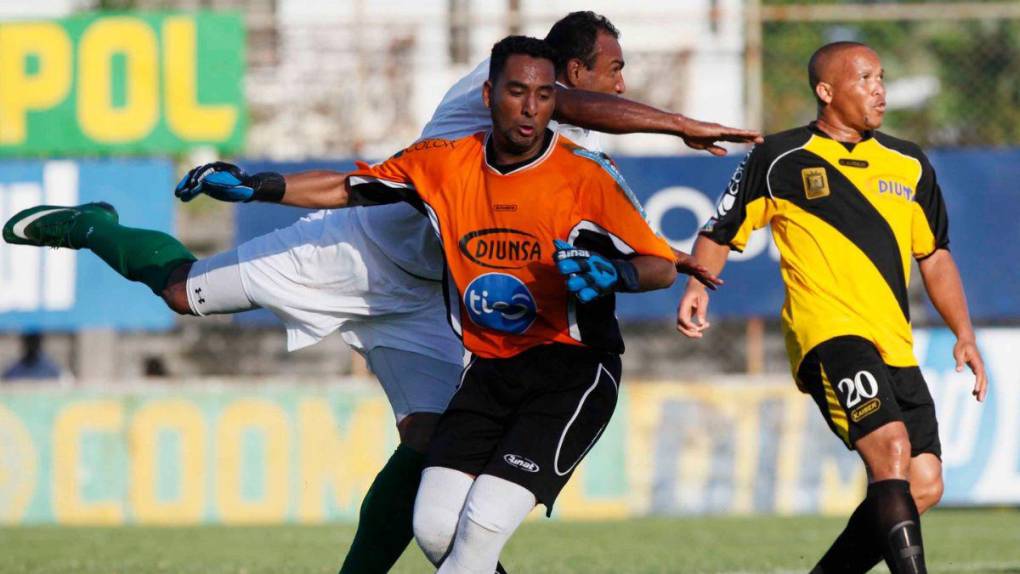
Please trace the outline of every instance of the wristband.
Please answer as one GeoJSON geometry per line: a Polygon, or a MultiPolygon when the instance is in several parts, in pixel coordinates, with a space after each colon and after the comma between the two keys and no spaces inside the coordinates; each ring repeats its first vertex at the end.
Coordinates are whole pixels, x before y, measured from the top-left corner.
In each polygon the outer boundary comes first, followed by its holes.
{"type": "Polygon", "coordinates": [[[619,259],[610,260],[617,272],[618,278],[618,282],[616,290],[620,292],[636,292],[640,291],[640,287],[637,268],[630,261],[619,259]]]}
{"type": "Polygon", "coordinates": [[[253,195],[246,201],[253,201],[279,203],[283,199],[286,189],[286,181],[283,175],[275,172],[261,172],[251,176],[251,186],[253,190],[253,195]]]}

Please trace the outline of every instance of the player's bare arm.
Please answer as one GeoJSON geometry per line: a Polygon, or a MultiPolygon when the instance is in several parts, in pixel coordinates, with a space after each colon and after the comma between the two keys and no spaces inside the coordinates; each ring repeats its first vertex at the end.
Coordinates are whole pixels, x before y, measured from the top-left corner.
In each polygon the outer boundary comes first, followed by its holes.
{"type": "Polygon", "coordinates": [[[668,288],[675,282],[677,271],[674,262],[657,256],[647,255],[635,256],[630,261],[637,271],[639,291],[647,291],[668,288]]]}
{"type": "MultiPolygon", "coordinates": [[[[698,276],[692,274],[677,309],[677,330],[682,334],[690,338],[702,338],[704,330],[710,327],[707,317],[707,311],[709,300],[706,284],[700,280],[698,276]]],[[[726,262],[730,250],[728,246],[719,244],[704,236],[698,236],[693,249],[693,256],[705,269],[708,276],[715,277],[721,272],[726,262]]]]}
{"type": "Polygon", "coordinates": [[[556,107],[554,116],[556,120],[589,129],[612,134],[635,133],[655,133],[671,135],[682,138],[691,149],[704,150],[716,156],[726,155],[726,150],[718,142],[761,143],[763,139],[760,132],[724,126],[716,123],[704,122],[678,114],[665,111],[618,96],[579,89],[570,89],[558,86],[556,107]]]}
{"type": "Polygon", "coordinates": [[[347,173],[327,170],[314,170],[285,175],[284,179],[286,183],[285,192],[279,203],[292,206],[316,209],[325,209],[345,207],[348,202],[347,173]]]}
{"type": "Polygon", "coordinates": [[[230,202],[249,202],[253,201],[279,203],[292,206],[315,209],[343,208],[348,205],[347,173],[328,170],[312,170],[284,175],[271,172],[248,174],[238,166],[225,162],[216,162],[196,167],[187,173],[176,186],[175,195],[186,202],[204,194],[218,200],[230,202]]]}
{"type": "Polygon", "coordinates": [[[979,401],[983,401],[987,392],[988,381],[982,357],[976,343],[976,338],[969,314],[967,302],[959,272],[951,253],[945,249],[938,249],[933,254],[919,262],[919,268],[929,297],[938,312],[957,338],[953,351],[957,371],[961,372],[966,364],[976,376],[973,394],[979,401]]]}

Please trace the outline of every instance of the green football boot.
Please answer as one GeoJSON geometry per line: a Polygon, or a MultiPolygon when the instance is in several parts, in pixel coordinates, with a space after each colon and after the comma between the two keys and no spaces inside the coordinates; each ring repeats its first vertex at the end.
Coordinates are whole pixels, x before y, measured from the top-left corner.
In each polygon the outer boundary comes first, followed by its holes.
{"type": "Polygon", "coordinates": [[[118,214],[113,206],[104,202],[95,202],[72,207],[42,205],[20,211],[7,221],[2,230],[3,240],[11,244],[70,248],[79,249],[81,245],[72,245],[70,241],[71,231],[82,216],[88,214],[98,215],[112,223],[119,223],[118,214]]]}

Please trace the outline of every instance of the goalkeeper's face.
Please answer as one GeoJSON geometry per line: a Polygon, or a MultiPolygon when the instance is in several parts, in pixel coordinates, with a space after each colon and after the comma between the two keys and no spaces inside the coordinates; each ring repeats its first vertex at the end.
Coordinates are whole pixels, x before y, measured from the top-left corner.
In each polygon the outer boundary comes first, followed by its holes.
{"type": "Polygon", "coordinates": [[[886,94],[884,84],[884,71],[877,54],[869,48],[861,46],[846,50],[840,53],[829,70],[832,75],[830,109],[844,124],[861,132],[877,129],[881,126],[886,108],[886,94]]]}
{"type": "Polygon", "coordinates": [[[492,118],[494,143],[501,151],[514,155],[529,156],[541,148],[545,130],[552,116],[555,106],[555,65],[549,60],[522,54],[514,54],[507,59],[504,69],[493,85],[487,81],[482,93],[490,109],[492,118]]]}

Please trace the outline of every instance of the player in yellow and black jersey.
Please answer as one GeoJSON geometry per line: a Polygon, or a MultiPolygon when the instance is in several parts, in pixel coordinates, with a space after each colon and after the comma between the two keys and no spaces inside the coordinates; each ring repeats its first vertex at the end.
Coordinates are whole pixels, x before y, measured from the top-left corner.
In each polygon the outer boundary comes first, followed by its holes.
{"type": "MultiPolygon", "coordinates": [[[[950,253],[946,210],[933,168],[917,145],[879,132],[885,110],[882,64],[873,50],[859,43],[839,42],[820,47],[809,63],[809,79],[818,103],[818,119],[809,125],[766,137],[739,166],[696,243],[693,254],[714,274],[722,269],[730,249],[742,250],[753,230],[770,225],[779,253],[786,298],[781,317],[791,368],[800,389],[812,395],[833,432],[860,455],[869,470],[868,494],[814,572],[866,572],[884,557],[892,573],[925,571],[919,514],[939,501],[942,491],[941,450],[933,402],[914,355],[907,294],[912,259],[917,259],[930,299],[959,340],[953,351],[959,368],[967,363],[977,376],[973,394],[982,401],[987,383],[957,268],[950,253]]],[[[678,308],[678,330],[697,339],[706,327],[708,296],[701,284],[690,282],[678,308]]]]}

